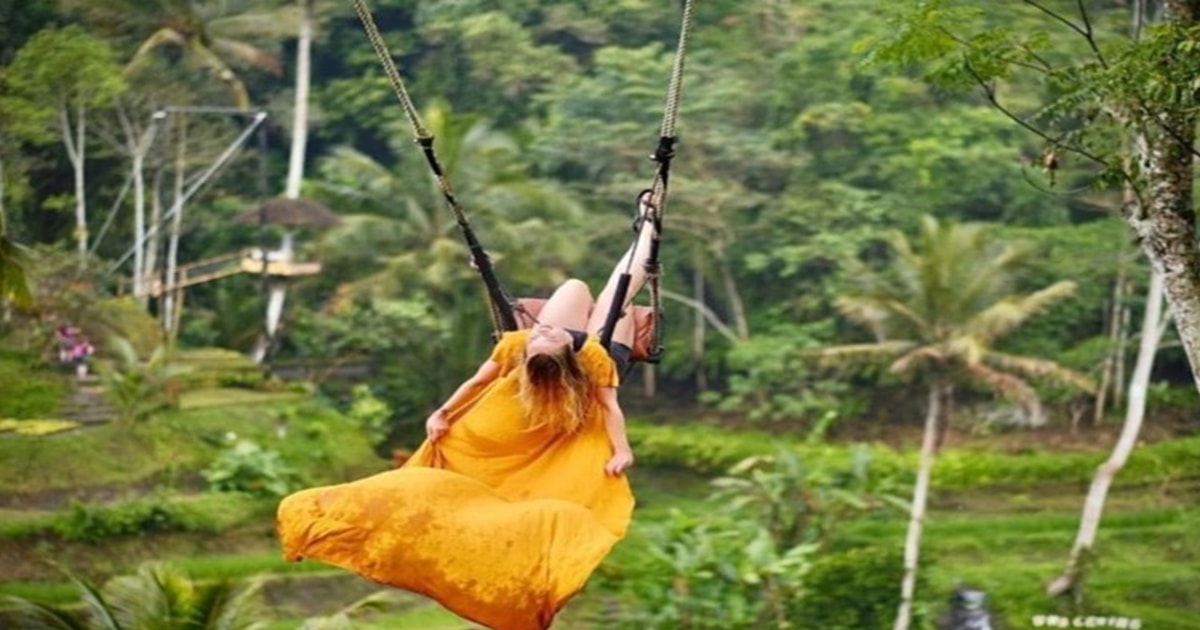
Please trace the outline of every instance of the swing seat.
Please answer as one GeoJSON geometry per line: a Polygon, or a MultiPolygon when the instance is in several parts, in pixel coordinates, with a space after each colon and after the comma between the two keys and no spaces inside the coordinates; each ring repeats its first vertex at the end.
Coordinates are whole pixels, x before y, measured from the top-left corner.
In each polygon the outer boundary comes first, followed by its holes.
{"type": "MultiPolygon", "coordinates": [[[[633,345],[629,359],[634,362],[658,363],[661,358],[661,348],[656,347],[656,332],[657,320],[653,307],[632,304],[629,308],[633,318],[634,332],[633,345]]],[[[536,319],[547,300],[546,299],[522,297],[516,299],[515,315],[519,329],[528,329],[537,323],[536,319]]]]}

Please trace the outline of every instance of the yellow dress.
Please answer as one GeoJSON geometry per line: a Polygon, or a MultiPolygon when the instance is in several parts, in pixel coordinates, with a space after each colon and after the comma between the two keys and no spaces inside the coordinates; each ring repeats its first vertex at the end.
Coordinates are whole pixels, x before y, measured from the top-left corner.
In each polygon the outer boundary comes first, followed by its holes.
{"type": "MultiPolygon", "coordinates": [[[[377,582],[424,594],[461,616],[497,630],[545,630],[566,601],[583,587],[593,570],[627,531],[635,502],[626,476],[610,477],[602,470],[612,454],[602,405],[592,402],[581,430],[572,435],[556,434],[548,429],[530,430],[517,398],[518,372],[529,331],[505,333],[491,355],[500,367],[500,375],[472,399],[450,411],[451,429],[438,443],[425,442],[403,468],[345,484],[304,490],[283,499],[278,510],[278,528],[286,560],[311,558],[351,570],[377,582]]],[[[594,336],[576,354],[586,375],[595,387],[616,387],[615,366],[594,336]]]]}

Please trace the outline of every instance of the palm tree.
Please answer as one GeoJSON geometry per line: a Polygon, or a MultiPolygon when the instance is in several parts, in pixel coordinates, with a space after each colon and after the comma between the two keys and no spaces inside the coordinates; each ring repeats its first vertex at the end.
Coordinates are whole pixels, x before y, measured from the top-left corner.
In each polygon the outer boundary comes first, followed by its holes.
{"type": "Polygon", "coordinates": [[[116,577],[100,588],[72,577],[81,597],[83,610],[58,608],[11,596],[0,602],[0,625],[35,630],[134,630],[142,628],[154,628],[162,630],[257,630],[265,626],[265,611],[260,598],[261,584],[256,581],[239,586],[227,581],[200,584],[177,570],[164,565],[148,564],[139,568],[136,574],[116,577]]]}
{"type": "Polygon", "coordinates": [[[818,351],[822,358],[834,360],[864,359],[886,363],[890,372],[919,381],[928,389],[928,403],[905,549],[905,569],[895,630],[907,630],[910,622],[921,531],[932,468],[940,440],[948,425],[955,384],[981,386],[1019,404],[1034,418],[1042,416],[1038,395],[1026,378],[1046,378],[1088,391],[1094,387],[1086,377],[1044,359],[1007,354],[995,349],[992,344],[1049,304],[1073,293],[1074,283],[1063,281],[1027,295],[1013,294],[1012,270],[1024,253],[1017,247],[992,241],[981,225],[943,225],[928,215],[921,220],[919,237],[914,245],[901,233],[893,233],[889,240],[895,256],[890,268],[882,272],[859,269],[860,290],[837,301],[838,308],[846,317],[872,330],[875,342],[831,347],[818,351]]]}
{"type": "MultiPolygon", "coordinates": [[[[359,301],[387,300],[420,295],[429,297],[459,339],[447,364],[455,371],[479,359],[487,317],[486,296],[468,260],[453,217],[418,150],[398,130],[389,136],[400,139],[393,151],[401,157],[398,167],[389,167],[363,153],[343,147],[322,163],[318,190],[331,207],[342,209],[342,224],[324,234],[319,246],[320,257],[338,284],[333,309],[359,301]]],[[[528,177],[516,142],[478,117],[452,115],[437,104],[421,114],[426,126],[435,137],[439,161],[507,287],[552,285],[566,278],[567,270],[582,257],[584,248],[579,246],[581,208],[571,194],[556,185],[528,177]]]]}
{"type": "Polygon", "coordinates": [[[299,7],[263,8],[248,0],[229,2],[185,0],[164,0],[148,3],[137,0],[64,0],[65,9],[79,11],[88,23],[101,32],[139,42],[125,69],[126,76],[133,76],[147,65],[155,52],[168,47],[180,49],[185,60],[196,64],[226,86],[236,107],[247,110],[251,101],[243,82],[232,66],[239,65],[262,69],[278,76],[282,71],[281,63],[274,53],[254,43],[258,40],[276,42],[296,34],[300,17],[299,7]]]}
{"type": "MultiPolygon", "coordinates": [[[[431,175],[410,143],[395,148],[402,161],[395,169],[351,148],[339,148],[323,164],[321,189],[335,207],[350,209],[341,227],[328,232],[321,246],[332,257],[355,255],[371,272],[343,284],[344,297],[395,294],[412,286],[413,277],[437,293],[461,294],[461,282],[473,276],[465,261],[455,223],[431,175]]],[[[582,213],[578,202],[567,192],[550,183],[528,178],[519,159],[521,149],[510,136],[494,130],[483,118],[452,115],[443,107],[435,105],[423,113],[424,122],[435,137],[439,160],[482,241],[500,265],[505,278],[532,284],[561,280],[562,269],[579,255],[570,238],[582,213]]]]}

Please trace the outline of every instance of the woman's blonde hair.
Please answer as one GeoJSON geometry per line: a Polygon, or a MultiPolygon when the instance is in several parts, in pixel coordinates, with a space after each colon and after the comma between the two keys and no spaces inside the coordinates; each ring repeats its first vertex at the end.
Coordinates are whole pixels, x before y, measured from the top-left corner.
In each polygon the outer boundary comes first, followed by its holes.
{"type": "Polygon", "coordinates": [[[587,379],[571,348],[567,346],[560,352],[534,354],[526,358],[521,369],[518,397],[533,429],[548,427],[556,432],[574,433],[582,426],[589,403],[589,389],[587,379]]]}

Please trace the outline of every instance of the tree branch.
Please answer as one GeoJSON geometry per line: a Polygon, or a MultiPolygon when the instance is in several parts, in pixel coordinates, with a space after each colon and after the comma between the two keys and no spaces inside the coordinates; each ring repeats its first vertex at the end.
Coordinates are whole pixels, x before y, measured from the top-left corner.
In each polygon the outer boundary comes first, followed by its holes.
{"type": "Polygon", "coordinates": [[[687,296],[663,288],[661,292],[664,298],[665,297],[683,304],[697,311],[719,331],[722,335],[732,342],[737,343],[743,340],[726,324],[706,305],[699,302],[687,296]]]}
{"type": "Polygon", "coordinates": [[[1085,157],[1107,168],[1111,168],[1110,164],[1102,158],[1077,145],[1072,145],[1064,142],[1062,137],[1054,138],[1044,131],[1028,123],[999,102],[994,87],[984,80],[972,66],[968,60],[963,65],[982,89],[988,100],[998,111],[1023,128],[1057,147],[1062,147],[1072,152],[1085,157]]]}

